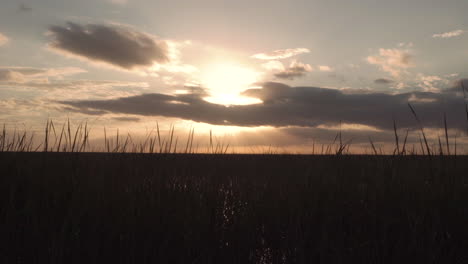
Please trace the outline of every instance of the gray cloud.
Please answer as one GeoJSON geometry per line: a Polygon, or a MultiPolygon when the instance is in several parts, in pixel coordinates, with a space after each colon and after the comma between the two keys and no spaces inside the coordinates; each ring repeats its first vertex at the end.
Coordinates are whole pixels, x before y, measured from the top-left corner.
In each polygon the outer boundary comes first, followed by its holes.
{"type": "Polygon", "coordinates": [[[134,117],[115,117],[111,119],[121,122],[137,122],[141,120],[140,118],[134,117]]]}
{"type": "Polygon", "coordinates": [[[461,79],[454,81],[450,88],[447,89],[446,92],[450,92],[458,94],[459,96],[463,96],[468,98],[468,78],[466,79],[461,79]]]}
{"type": "Polygon", "coordinates": [[[308,64],[301,63],[296,61],[292,62],[294,63],[291,63],[290,67],[286,69],[283,71],[275,73],[274,76],[279,79],[286,79],[293,80],[293,79],[305,76],[308,72],[312,71],[312,67],[308,64]]]}
{"type": "Polygon", "coordinates": [[[375,85],[376,84],[380,84],[384,85],[394,83],[394,81],[389,79],[381,78],[374,80],[375,85]]]}
{"type": "Polygon", "coordinates": [[[103,115],[107,113],[106,111],[101,110],[83,109],[79,109],[79,110],[75,108],[69,107],[63,107],[61,110],[61,111],[66,112],[78,113],[82,114],[91,115],[103,115]]]}
{"type": "Polygon", "coordinates": [[[52,49],[70,55],[78,56],[92,61],[103,62],[125,69],[129,70],[142,67],[149,67],[156,63],[163,64],[169,62],[168,46],[166,42],[158,40],[153,36],[136,30],[131,28],[115,25],[101,25],[95,24],[81,25],[69,22],[66,26],[52,26],[49,30],[52,39],[49,45],[52,49]]]}
{"type": "Polygon", "coordinates": [[[29,6],[23,3],[21,3],[20,5],[19,3],[18,11],[21,12],[31,12],[33,10],[32,7],[29,6]]]}
{"type": "Polygon", "coordinates": [[[284,127],[293,126],[306,127],[333,126],[341,123],[365,125],[385,130],[392,129],[394,118],[400,128],[416,128],[417,124],[408,107],[408,101],[412,104],[424,126],[432,128],[443,128],[443,113],[447,115],[449,126],[460,130],[466,129],[466,120],[463,95],[453,90],[448,90],[441,93],[421,92],[414,92],[397,94],[371,93],[347,93],[339,90],[313,87],[290,87],[284,84],[271,82],[263,84],[262,89],[250,89],[244,92],[244,95],[261,99],[263,103],[253,105],[233,106],[227,107],[223,105],[213,104],[203,100],[203,93],[173,95],[157,94],[147,94],[110,100],[62,101],[60,103],[84,112],[100,110],[114,113],[153,116],[172,117],[218,125],[255,126],[265,126],[284,127]]]}

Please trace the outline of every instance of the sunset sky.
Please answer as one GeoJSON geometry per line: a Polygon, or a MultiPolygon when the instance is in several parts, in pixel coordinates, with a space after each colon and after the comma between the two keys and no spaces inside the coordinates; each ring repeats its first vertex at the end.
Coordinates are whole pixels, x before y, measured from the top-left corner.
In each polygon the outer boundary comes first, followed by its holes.
{"type": "Polygon", "coordinates": [[[467,123],[461,81],[468,87],[468,18],[468,0],[418,0],[406,1],[360,0],[255,1],[106,0],[34,0],[24,1],[2,0],[0,7],[0,122],[13,129],[41,130],[48,118],[61,122],[69,119],[75,122],[88,121],[96,129],[95,137],[99,137],[103,126],[139,134],[158,124],[166,131],[172,124],[181,135],[194,128],[201,139],[211,130],[233,145],[248,148],[271,146],[305,152],[312,144],[331,142],[340,128],[346,139],[363,148],[369,143],[369,137],[379,144],[393,144],[393,119],[403,137],[409,128],[409,142],[418,142],[418,125],[408,106],[408,102],[412,104],[432,140],[441,135],[446,114],[451,136],[457,136],[461,145],[466,140],[467,123]]]}

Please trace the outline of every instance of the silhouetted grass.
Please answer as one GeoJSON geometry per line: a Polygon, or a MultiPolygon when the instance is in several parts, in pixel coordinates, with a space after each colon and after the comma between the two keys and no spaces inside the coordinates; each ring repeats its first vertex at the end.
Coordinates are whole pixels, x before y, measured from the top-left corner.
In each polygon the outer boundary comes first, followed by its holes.
{"type": "Polygon", "coordinates": [[[461,263],[468,258],[468,210],[468,158],[464,156],[424,156],[278,155],[74,153],[38,153],[0,153],[0,235],[0,262],[6,263],[321,263],[461,263]]]}
{"type": "Polygon", "coordinates": [[[218,139],[210,131],[208,147],[203,155],[194,144],[195,131],[191,128],[183,143],[176,134],[173,125],[164,136],[158,125],[139,140],[135,140],[130,134],[109,136],[104,127],[102,150],[90,145],[90,128],[86,122],[74,127],[68,119],[58,132],[53,121],[47,120],[42,143],[34,144],[34,134],[16,130],[9,133],[4,125],[0,138],[0,263],[464,263],[468,258],[468,156],[457,156],[456,137],[453,153],[450,149],[447,121],[444,114],[445,148],[440,137],[432,148],[414,108],[408,105],[419,125],[421,152],[407,147],[408,128],[402,143],[394,120],[395,149],[388,156],[369,139],[373,155],[350,155],[351,140],[344,141],[341,128],[331,144],[323,144],[318,152],[313,143],[312,155],[281,155],[268,148],[263,155],[228,154],[229,144],[218,139]]]}

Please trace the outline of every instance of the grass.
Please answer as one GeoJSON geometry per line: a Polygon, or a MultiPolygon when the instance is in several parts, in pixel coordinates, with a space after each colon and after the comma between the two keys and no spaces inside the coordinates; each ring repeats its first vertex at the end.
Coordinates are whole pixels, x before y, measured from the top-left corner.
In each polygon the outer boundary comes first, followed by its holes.
{"type": "Polygon", "coordinates": [[[123,135],[118,131],[111,137],[104,127],[102,147],[93,146],[90,140],[91,128],[86,122],[73,126],[69,120],[58,126],[51,120],[47,121],[41,142],[36,144],[35,134],[17,130],[10,133],[4,125],[0,138],[0,263],[272,263],[464,263],[468,258],[468,209],[468,156],[459,155],[455,138],[451,148],[447,120],[444,114],[444,136],[430,143],[414,106],[408,105],[419,127],[420,150],[408,144],[409,128],[402,137],[395,120],[393,124],[395,147],[388,155],[369,138],[369,144],[373,155],[350,155],[351,140],[344,140],[341,128],[331,144],[312,145],[312,155],[282,155],[267,147],[263,155],[229,154],[230,145],[218,139],[210,132],[207,147],[199,148],[193,127],[185,137],[177,136],[173,125],[164,136],[158,124],[141,139],[137,140],[129,134],[123,135]]]}
{"type": "MultiPolygon", "coordinates": [[[[90,143],[90,137],[91,129],[86,121],[74,126],[68,120],[61,125],[60,134],[52,120],[47,120],[43,134],[44,140],[38,144],[34,134],[27,131],[20,131],[16,129],[8,133],[5,124],[0,135],[0,152],[35,152],[39,151],[48,152],[93,152],[116,153],[157,153],[161,154],[178,153],[184,154],[195,153],[226,154],[230,152],[231,143],[216,138],[210,129],[209,136],[209,142],[205,144],[206,148],[201,148],[195,140],[195,129],[191,127],[184,143],[175,133],[175,127],[171,125],[168,131],[167,135],[163,135],[158,124],[143,137],[136,140],[130,133],[122,136],[117,128],[115,136],[108,135],[106,128],[103,128],[103,135],[102,144],[90,143]]],[[[449,131],[446,114],[444,112],[443,127],[445,143],[439,135],[435,144],[429,141],[421,121],[418,116],[414,107],[408,102],[408,106],[418,125],[420,141],[420,151],[416,149],[414,145],[408,146],[408,138],[410,134],[410,129],[406,129],[402,144],[398,130],[397,123],[393,119],[393,129],[395,141],[393,151],[385,152],[382,147],[378,148],[373,140],[369,137],[371,154],[378,155],[433,155],[437,153],[441,155],[451,155],[450,146],[456,151],[452,154],[457,155],[458,148],[456,134],[453,140],[454,144],[450,144],[449,131]]],[[[354,154],[351,150],[353,139],[344,141],[340,123],[340,129],[330,144],[322,144],[317,150],[315,140],[312,144],[310,154],[317,155],[335,155],[354,154]]],[[[270,146],[267,150],[263,150],[264,154],[275,153],[270,146]]],[[[467,117],[468,126],[468,105],[466,105],[467,117]]]]}
{"type": "Polygon", "coordinates": [[[466,204],[468,200],[467,156],[436,156],[270,155],[184,154],[86,153],[26,152],[22,153],[0,153],[0,209],[0,260],[5,263],[270,263],[459,263],[467,258],[468,233],[466,204]]]}

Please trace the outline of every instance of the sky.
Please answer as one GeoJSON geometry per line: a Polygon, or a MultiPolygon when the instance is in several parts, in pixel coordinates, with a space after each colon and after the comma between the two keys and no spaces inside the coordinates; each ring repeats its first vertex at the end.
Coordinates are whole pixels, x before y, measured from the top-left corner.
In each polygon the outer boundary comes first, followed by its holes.
{"type": "Polygon", "coordinates": [[[339,132],[361,152],[369,150],[371,140],[380,146],[394,146],[394,127],[403,138],[408,130],[408,143],[419,144],[420,125],[424,126],[431,143],[443,135],[445,114],[451,138],[458,138],[458,144],[468,143],[464,93],[461,83],[468,87],[466,62],[468,58],[468,2],[464,0],[437,1],[433,0],[394,1],[372,0],[245,1],[115,0],[26,0],[22,1],[2,0],[0,11],[0,121],[10,129],[41,131],[49,118],[59,123],[71,119],[73,123],[88,122],[93,125],[95,139],[102,137],[102,127],[143,135],[157,124],[166,132],[173,125],[181,138],[193,128],[199,140],[205,142],[210,130],[220,139],[246,152],[272,147],[288,152],[310,152],[312,146],[331,143],[339,132]],[[407,103],[412,105],[420,120],[416,120],[407,103]]]}

